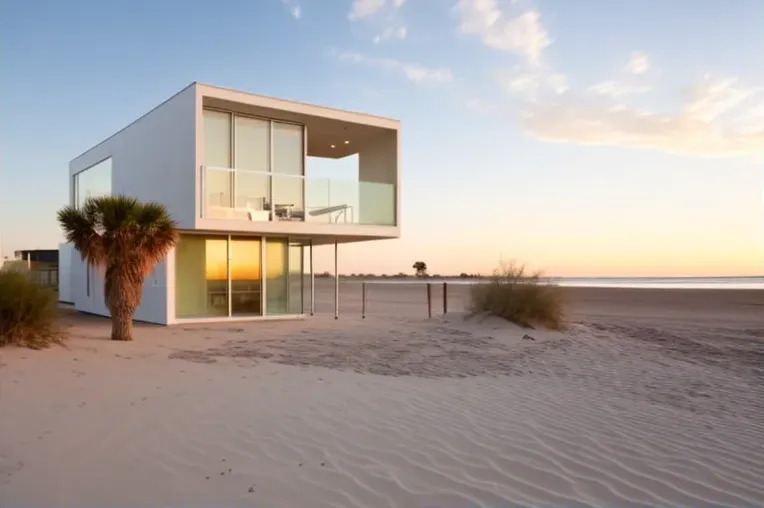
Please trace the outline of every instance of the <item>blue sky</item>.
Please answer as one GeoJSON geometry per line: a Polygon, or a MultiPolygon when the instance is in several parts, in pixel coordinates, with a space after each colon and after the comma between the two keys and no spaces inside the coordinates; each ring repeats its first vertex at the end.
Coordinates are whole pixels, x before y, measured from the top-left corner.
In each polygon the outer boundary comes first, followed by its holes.
{"type": "MultiPolygon", "coordinates": [[[[68,200],[67,162],[193,81],[395,117],[403,122],[403,239],[342,247],[344,272],[410,272],[413,261],[423,259],[434,273],[489,272],[500,258],[514,258],[555,275],[727,275],[764,273],[764,7],[759,1],[716,2],[516,0],[237,0],[215,1],[176,0],[86,1],[33,0],[0,3],[0,232],[5,256],[15,249],[55,247],[60,238],[54,212],[68,200]]],[[[328,252],[321,252],[318,268],[329,268],[328,252]]]]}

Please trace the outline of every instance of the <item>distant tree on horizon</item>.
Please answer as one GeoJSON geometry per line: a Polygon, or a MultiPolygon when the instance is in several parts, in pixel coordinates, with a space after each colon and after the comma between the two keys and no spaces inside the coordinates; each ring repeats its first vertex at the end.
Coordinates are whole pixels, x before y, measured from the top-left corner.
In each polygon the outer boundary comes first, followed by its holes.
{"type": "Polygon", "coordinates": [[[417,261],[413,264],[412,268],[415,270],[417,278],[418,277],[426,277],[427,275],[427,266],[425,262],[421,261],[417,261]]]}

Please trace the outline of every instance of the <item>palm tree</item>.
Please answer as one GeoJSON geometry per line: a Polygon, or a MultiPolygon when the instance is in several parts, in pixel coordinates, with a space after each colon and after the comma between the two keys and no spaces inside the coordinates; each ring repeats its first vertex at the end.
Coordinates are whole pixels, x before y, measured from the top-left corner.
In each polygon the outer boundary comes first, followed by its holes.
{"type": "Polygon", "coordinates": [[[422,261],[418,261],[414,263],[412,268],[416,270],[416,276],[419,277],[425,277],[427,274],[427,266],[425,262],[422,261]]]}
{"type": "Polygon", "coordinates": [[[152,202],[143,203],[134,198],[118,195],[88,199],[82,207],[66,206],[58,212],[57,217],[67,241],[72,243],[88,266],[105,268],[104,287],[105,303],[112,316],[111,340],[132,340],[132,317],[141,300],[144,279],[158,262],[174,247],[178,239],[176,224],[163,205],[152,202]]]}

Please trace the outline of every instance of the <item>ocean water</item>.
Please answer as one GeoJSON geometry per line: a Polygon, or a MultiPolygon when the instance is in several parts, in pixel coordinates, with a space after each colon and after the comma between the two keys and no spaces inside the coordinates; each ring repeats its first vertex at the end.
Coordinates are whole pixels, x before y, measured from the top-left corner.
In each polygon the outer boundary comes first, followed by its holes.
{"type": "MultiPolygon", "coordinates": [[[[567,287],[596,287],[629,288],[676,289],[753,289],[764,290],[764,276],[751,276],[747,277],[612,277],[571,277],[549,278],[548,281],[567,287]]],[[[375,279],[374,283],[411,283],[422,282],[436,283],[445,282],[459,284],[474,284],[476,280],[472,279],[446,278],[448,279],[431,278],[420,280],[413,278],[403,279],[375,279]]]]}
{"type": "Polygon", "coordinates": [[[634,278],[589,278],[585,277],[575,278],[560,278],[554,281],[561,286],[580,287],[610,287],[633,288],[676,289],[764,289],[764,276],[759,277],[662,277],[648,278],[644,277],[634,278]]]}

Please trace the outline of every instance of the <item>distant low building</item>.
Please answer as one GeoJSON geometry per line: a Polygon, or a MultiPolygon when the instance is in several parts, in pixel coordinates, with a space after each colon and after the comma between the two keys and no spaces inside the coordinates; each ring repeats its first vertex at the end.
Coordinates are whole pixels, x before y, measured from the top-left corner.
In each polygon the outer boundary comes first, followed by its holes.
{"type": "Polygon", "coordinates": [[[23,269],[28,269],[32,278],[40,285],[48,287],[56,287],[59,283],[58,277],[59,273],[59,251],[48,249],[35,249],[33,250],[19,250],[14,252],[14,260],[8,260],[2,265],[5,267],[17,267],[23,269]]]}
{"type": "Polygon", "coordinates": [[[14,258],[18,261],[28,261],[32,266],[47,267],[58,267],[59,263],[59,251],[56,249],[37,249],[33,250],[19,250],[14,252],[14,258]]]}

